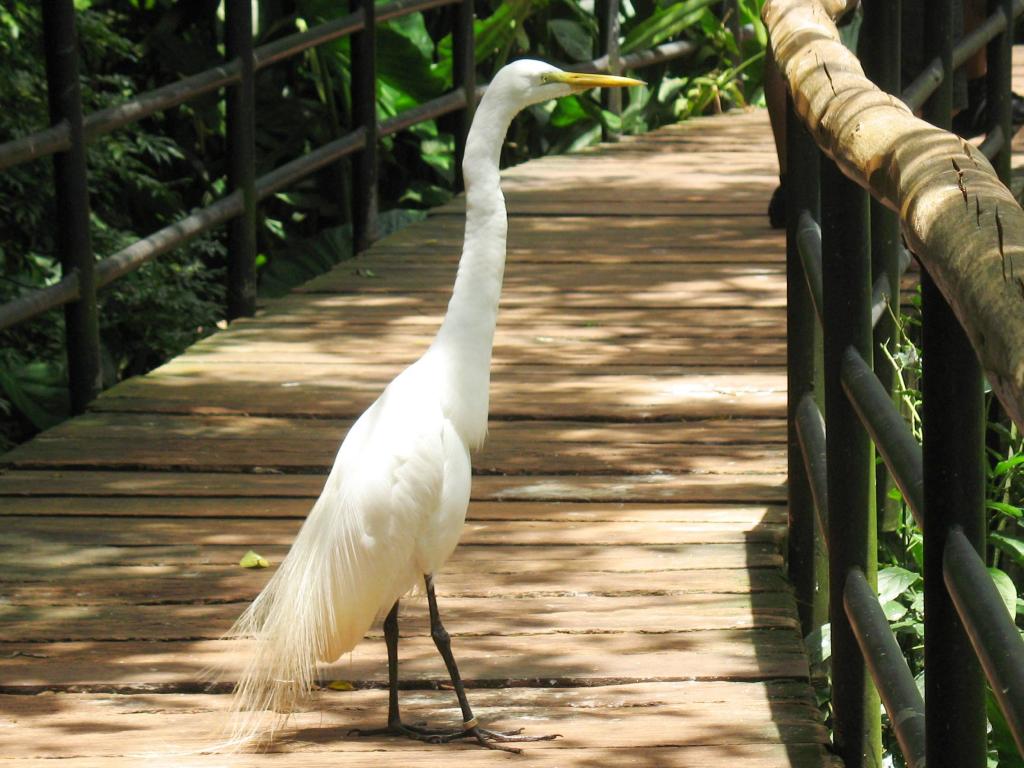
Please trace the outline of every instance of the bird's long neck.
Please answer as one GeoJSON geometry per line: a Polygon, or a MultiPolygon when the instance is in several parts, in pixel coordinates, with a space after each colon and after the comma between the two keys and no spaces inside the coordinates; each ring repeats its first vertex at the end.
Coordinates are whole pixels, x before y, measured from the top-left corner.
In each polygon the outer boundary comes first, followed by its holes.
{"type": "Polygon", "coordinates": [[[433,345],[434,351],[440,355],[448,383],[445,408],[464,440],[473,447],[482,443],[486,430],[490,363],[506,254],[507,217],[499,176],[500,150],[509,125],[515,112],[489,91],[480,103],[467,139],[463,168],[466,191],[466,220],[464,244],[451,300],[444,320],[433,345]]]}

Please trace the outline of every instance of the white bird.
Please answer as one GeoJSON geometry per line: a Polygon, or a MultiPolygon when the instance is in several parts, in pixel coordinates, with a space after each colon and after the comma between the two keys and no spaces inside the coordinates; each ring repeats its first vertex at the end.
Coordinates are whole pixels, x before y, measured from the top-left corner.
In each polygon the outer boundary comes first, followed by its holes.
{"type": "Polygon", "coordinates": [[[275,575],[235,624],[231,634],[254,637],[254,646],[234,693],[232,743],[271,738],[281,719],[312,694],[318,662],[332,663],[362,640],[376,618],[387,613],[384,626],[389,672],[389,711],[386,732],[434,743],[469,737],[486,747],[516,751],[499,743],[554,738],[495,733],[480,727],[470,708],[437,606],[432,579],[457,546],[469,503],[471,476],[470,452],[483,444],[487,429],[490,364],[506,251],[507,218],[499,177],[499,154],[511,119],[526,106],[595,87],[618,87],[643,84],[631,78],[565,72],[541,61],[519,60],[499,70],[478,106],[467,140],[463,165],[466,194],[465,240],[453,292],[443,323],[427,352],[394,379],[351,428],[341,446],[325,486],[275,575]],[[431,634],[449,672],[462,711],[463,725],[446,731],[402,723],[398,699],[398,603],[423,579],[428,600],[431,634]]]}

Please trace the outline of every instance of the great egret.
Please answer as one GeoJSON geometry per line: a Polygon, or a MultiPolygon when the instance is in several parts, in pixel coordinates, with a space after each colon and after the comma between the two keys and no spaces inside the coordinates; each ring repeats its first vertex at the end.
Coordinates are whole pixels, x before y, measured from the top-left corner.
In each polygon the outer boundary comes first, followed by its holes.
{"type": "Polygon", "coordinates": [[[517,751],[500,743],[555,738],[496,733],[480,727],[470,707],[437,607],[432,577],[453,552],[463,526],[470,496],[470,452],[483,444],[487,428],[490,362],[506,251],[507,217],[499,181],[499,153],[511,119],[526,106],[596,87],[618,87],[643,84],[631,78],[565,72],[541,61],[520,60],[503,67],[493,79],[478,107],[467,140],[463,166],[466,191],[465,241],[452,296],[443,323],[427,352],[395,378],[351,428],[341,446],[325,486],[275,575],[235,624],[232,634],[255,637],[254,650],[235,689],[233,740],[238,743],[273,735],[280,713],[287,714],[311,694],[318,661],[331,662],[357,645],[377,617],[387,612],[383,626],[388,654],[389,710],[386,732],[435,743],[470,737],[484,747],[517,751]],[[420,581],[424,580],[433,639],[451,677],[463,718],[462,727],[447,731],[402,723],[398,698],[398,601],[420,581]]]}

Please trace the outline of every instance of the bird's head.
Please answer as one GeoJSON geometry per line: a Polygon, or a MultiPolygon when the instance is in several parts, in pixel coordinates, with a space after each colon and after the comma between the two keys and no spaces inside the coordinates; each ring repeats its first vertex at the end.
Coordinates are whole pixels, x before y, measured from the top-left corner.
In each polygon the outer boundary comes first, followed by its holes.
{"type": "Polygon", "coordinates": [[[590,74],[567,72],[547,63],[536,60],[523,59],[508,64],[497,73],[488,89],[497,88],[508,101],[515,104],[517,109],[548,100],[562,97],[596,87],[621,87],[643,85],[644,81],[631,78],[600,74],[590,74]]]}

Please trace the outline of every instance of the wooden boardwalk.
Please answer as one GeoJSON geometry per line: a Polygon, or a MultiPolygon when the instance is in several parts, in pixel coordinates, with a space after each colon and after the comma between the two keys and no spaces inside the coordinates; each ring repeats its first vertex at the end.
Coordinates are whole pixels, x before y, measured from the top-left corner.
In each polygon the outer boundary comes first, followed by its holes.
{"type": "MultiPolygon", "coordinates": [[[[793,599],[781,571],[785,520],[784,238],[766,227],[765,205],[775,182],[775,161],[765,112],[702,119],[585,153],[533,161],[505,173],[510,222],[508,270],[495,350],[490,441],[475,461],[473,500],[461,545],[436,584],[477,714],[489,726],[563,735],[558,741],[531,745],[517,764],[547,766],[831,766],[811,690],[793,599]]],[[[386,710],[384,647],[378,631],[323,675],[357,690],[327,690],[312,711],[298,715],[273,754],[197,755],[229,697],[204,692],[200,671],[213,664],[234,671],[241,663],[218,638],[270,575],[236,565],[249,548],[278,564],[310,506],[349,424],[391,377],[425,348],[445,308],[459,249],[462,221],[457,202],[337,268],[144,377],[128,380],[99,398],[92,410],[4,456],[0,487],[0,754],[3,766],[403,766],[507,764],[508,756],[465,745],[427,746],[400,740],[348,738],[347,729],[384,724],[386,710]]],[[[422,602],[408,602],[403,614],[404,710],[413,717],[455,723],[459,718],[444,670],[427,633],[422,602]]]]}

